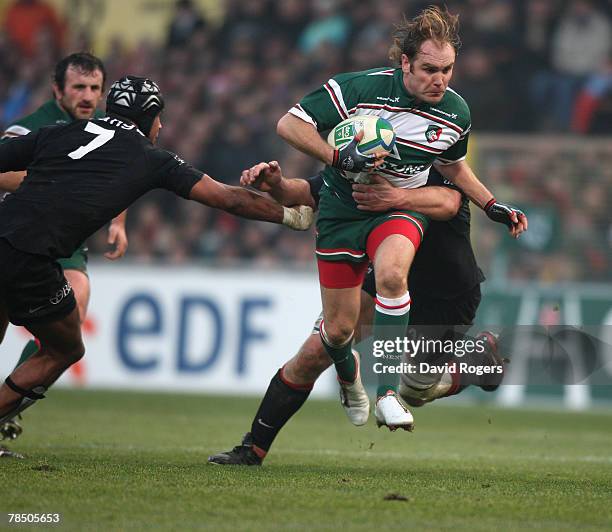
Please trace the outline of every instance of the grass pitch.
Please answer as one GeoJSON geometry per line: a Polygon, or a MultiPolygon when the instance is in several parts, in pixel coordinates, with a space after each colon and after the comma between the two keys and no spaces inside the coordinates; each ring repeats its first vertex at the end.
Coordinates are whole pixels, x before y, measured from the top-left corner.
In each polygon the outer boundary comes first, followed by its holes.
{"type": "Polygon", "coordinates": [[[406,530],[462,529],[467,530],[505,530],[533,528],[540,530],[596,530],[612,528],[612,412],[580,413],[499,410],[488,406],[475,407],[434,405],[415,410],[416,430],[411,434],[376,429],[372,419],[366,427],[353,428],[336,402],[309,401],[279,436],[263,468],[220,467],[206,464],[208,454],[233,447],[247,430],[258,402],[254,399],[114,392],[55,391],[25,414],[23,437],[10,446],[26,455],[26,460],[0,459],[0,512],[61,512],[61,529],[82,530],[168,529],[253,530],[381,529],[406,530]]]}

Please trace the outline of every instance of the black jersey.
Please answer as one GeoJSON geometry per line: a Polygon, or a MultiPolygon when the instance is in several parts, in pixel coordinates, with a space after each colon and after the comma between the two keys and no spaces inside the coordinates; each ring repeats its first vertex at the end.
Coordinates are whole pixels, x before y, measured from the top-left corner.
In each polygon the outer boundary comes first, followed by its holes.
{"type": "Polygon", "coordinates": [[[67,125],[42,128],[34,133],[8,140],[0,145],[0,172],[27,169],[27,176],[15,193],[8,196],[0,205],[0,238],[6,238],[15,249],[54,258],[69,257],[83,241],[147,192],[156,188],[165,188],[187,199],[192,188],[202,178],[202,173],[171,152],[156,147],[134,126],[113,117],[90,120],[79,120],[67,125]]]}
{"type": "MultiPolygon", "coordinates": [[[[447,221],[430,221],[428,229],[412,264],[409,277],[410,293],[420,294],[439,299],[451,299],[470,290],[485,280],[485,278],[476,261],[470,240],[470,211],[468,198],[462,193],[462,204],[456,216],[447,221]]],[[[456,186],[447,180],[433,167],[429,174],[427,186],[446,186],[462,192],[456,186]]]]}
{"type": "MultiPolygon", "coordinates": [[[[486,279],[477,264],[471,244],[470,235],[470,214],[468,198],[462,194],[462,204],[456,216],[447,221],[431,221],[411,267],[409,277],[410,292],[437,299],[452,299],[469,291],[486,279]]],[[[446,179],[433,167],[429,173],[427,186],[444,186],[462,191],[446,179]]],[[[307,179],[314,199],[318,205],[319,191],[324,183],[320,174],[307,179]]],[[[373,290],[373,279],[366,279],[367,291],[373,290]]]]}

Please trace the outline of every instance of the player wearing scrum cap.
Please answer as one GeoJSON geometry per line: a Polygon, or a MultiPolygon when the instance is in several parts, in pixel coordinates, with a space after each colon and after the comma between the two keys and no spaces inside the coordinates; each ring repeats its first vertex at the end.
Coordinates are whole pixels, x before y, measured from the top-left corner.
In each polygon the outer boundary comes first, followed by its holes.
{"type": "Polygon", "coordinates": [[[147,78],[127,76],[112,84],[107,99],[107,117],[98,119],[75,121],[67,125],[42,128],[36,132],[0,143],[0,172],[29,169],[21,186],[0,205],[0,315],[17,325],[24,325],[41,343],[40,350],[15,369],[0,387],[0,424],[4,423],[44,396],[45,392],[69,366],[82,358],[84,350],[74,293],[56,259],[70,256],[80,243],[147,192],[156,188],[165,188],[185,198],[244,217],[284,224],[296,229],[307,229],[312,220],[312,209],[305,207],[291,209],[249,191],[220,183],[188,164],[173,153],[156,147],[164,101],[157,85],[147,78]]]}
{"type": "MultiPolygon", "coordinates": [[[[57,63],[53,77],[53,98],[45,103],[32,113],[12,123],[3,133],[3,139],[24,135],[46,126],[67,124],[79,119],[101,118],[104,114],[97,109],[103,93],[106,76],[104,65],[100,59],[86,52],[78,52],[67,56],[57,63]]],[[[57,260],[64,270],[66,278],[74,290],[81,324],[85,321],[90,295],[90,285],[87,267],[87,245],[84,241],[70,257],[57,260]]],[[[111,260],[119,259],[126,251],[128,242],[125,230],[125,213],[121,213],[110,223],[108,233],[108,242],[116,248],[106,253],[106,257],[111,260]]],[[[14,192],[22,182],[26,171],[0,173],[0,191],[14,192]]],[[[0,426],[0,439],[15,439],[22,431],[21,420],[14,419],[0,426]]],[[[16,365],[22,363],[39,349],[35,340],[30,340],[25,346],[16,365]]],[[[5,333],[1,330],[0,337],[5,333]]]]}
{"type": "MultiPolygon", "coordinates": [[[[306,96],[279,121],[276,131],[291,145],[325,163],[317,224],[317,254],[324,318],[321,324],[321,339],[336,368],[341,383],[349,391],[358,381],[358,362],[350,350],[359,314],[360,289],[370,260],[373,264],[376,275],[376,302],[373,337],[379,341],[403,336],[408,322],[411,301],[407,281],[409,269],[428,225],[427,217],[414,211],[394,208],[384,212],[371,212],[358,207],[353,197],[353,189],[342,173],[343,169],[358,172],[374,169],[398,187],[415,188],[425,185],[430,167],[435,164],[444,177],[453,182],[494,220],[509,223],[511,234],[516,237],[526,228],[526,220],[521,213],[499,203],[475,175],[465,160],[471,121],[468,105],[457,93],[448,87],[459,46],[458,17],[436,7],[430,7],[399,27],[396,35],[394,53],[397,68],[381,68],[334,76],[319,89],[306,96]],[[386,156],[365,156],[358,150],[358,136],[344,148],[335,150],[322,139],[318,132],[330,129],[349,117],[367,114],[380,116],[391,122],[396,134],[396,148],[386,156]]],[[[377,423],[393,430],[400,428],[412,430],[413,416],[397,397],[395,375],[383,370],[379,375],[375,413],[377,423]]],[[[378,360],[387,368],[400,353],[390,353],[388,357],[378,360]]]]}

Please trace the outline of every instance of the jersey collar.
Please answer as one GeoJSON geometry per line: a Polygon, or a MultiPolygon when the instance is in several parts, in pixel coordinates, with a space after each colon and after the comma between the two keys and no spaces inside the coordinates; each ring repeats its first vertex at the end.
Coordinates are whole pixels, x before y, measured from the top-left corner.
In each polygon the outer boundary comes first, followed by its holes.
{"type": "Polygon", "coordinates": [[[404,83],[403,78],[403,72],[401,68],[397,68],[394,73],[394,78],[395,82],[399,87],[400,92],[408,101],[407,103],[412,106],[418,106],[419,102],[407,89],[404,83]]]}
{"type": "Polygon", "coordinates": [[[75,120],[59,103],[56,99],[53,99],[52,101],[58,110],[66,120],[68,122],[72,122],[75,120]]]}

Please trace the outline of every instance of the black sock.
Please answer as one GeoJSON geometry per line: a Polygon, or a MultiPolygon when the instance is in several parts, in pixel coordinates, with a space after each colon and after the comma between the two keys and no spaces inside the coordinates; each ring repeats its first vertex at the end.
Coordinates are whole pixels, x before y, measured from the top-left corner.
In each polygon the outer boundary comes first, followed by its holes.
{"type": "Polygon", "coordinates": [[[288,420],[300,409],[312,390],[312,385],[306,386],[292,385],[283,380],[281,368],[271,380],[265,395],[254,418],[251,429],[254,445],[267,452],[271,446],[276,436],[288,420]]]}

